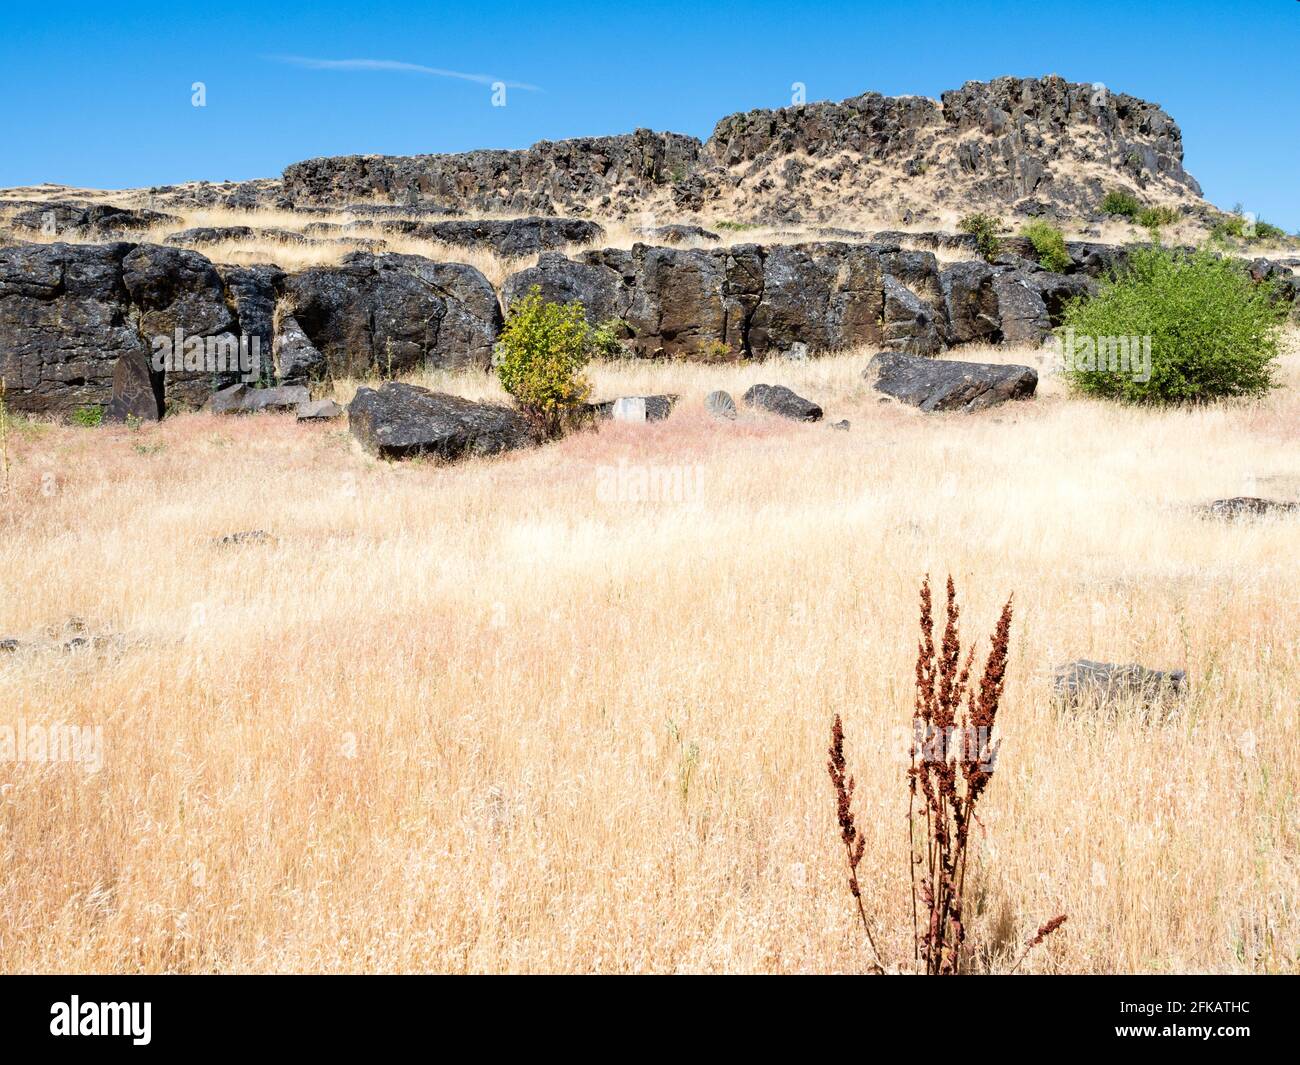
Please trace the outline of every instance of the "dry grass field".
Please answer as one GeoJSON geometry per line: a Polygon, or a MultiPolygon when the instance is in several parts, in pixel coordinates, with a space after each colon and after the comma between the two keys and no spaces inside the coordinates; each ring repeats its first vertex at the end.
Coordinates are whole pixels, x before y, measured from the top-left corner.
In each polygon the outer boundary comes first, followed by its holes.
{"type": "MultiPolygon", "coordinates": [[[[1066,912],[1070,921],[1024,963],[1032,972],[1293,972],[1300,968],[1300,522],[1278,519],[1226,523],[1197,516],[1196,504],[1240,493],[1300,499],[1300,348],[1293,334],[1282,387],[1263,402],[1160,413],[1071,398],[1049,377],[1035,400],[974,415],[929,415],[877,402],[858,379],[869,351],[810,362],[727,366],[614,364],[595,368],[596,397],[674,390],[683,397],[667,423],[604,426],[539,450],[450,466],[377,463],[356,448],[344,425],[186,414],[140,430],[13,422],[0,513],[0,634],[21,644],[0,658],[0,725],[98,728],[103,747],[80,761],[0,760],[0,967],[5,971],[861,972],[870,960],[846,881],[825,757],[832,716],[842,714],[867,847],[859,876],[885,961],[907,970],[912,960],[905,775],[920,578],[954,576],[981,657],[1002,601],[1016,595],[1000,762],[982,807],[971,932],[976,970],[999,971],[1044,918],[1066,912]],[[1061,714],[1051,700],[1051,668],[1076,656],[1188,670],[1190,695],[1168,722],[1061,714]],[[710,420],[701,401],[713,387],[739,394],[757,380],[787,384],[853,423],[848,433],[743,413],[736,424],[710,420]],[[261,529],[271,540],[221,546],[216,538],[261,529]]],[[[477,397],[497,388],[479,376],[427,381],[477,397]]],[[[963,351],[960,357],[1032,362],[1032,353],[963,351]]]]}

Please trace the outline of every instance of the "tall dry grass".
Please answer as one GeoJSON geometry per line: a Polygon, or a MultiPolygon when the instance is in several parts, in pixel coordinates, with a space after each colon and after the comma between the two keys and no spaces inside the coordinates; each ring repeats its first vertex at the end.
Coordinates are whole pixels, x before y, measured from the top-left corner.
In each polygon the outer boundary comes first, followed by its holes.
{"type": "MultiPolygon", "coordinates": [[[[9,440],[13,491],[0,516],[0,634],[23,642],[0,660],[0,724],[99,726],[103,767],[0,761],[0,958],[6,971],[864,971],[873,959],[844,896],[844,858],[824,777],[825,723],[839,713],[850,736],[864,853],[857,871],[883,958],[911,957],[906,774],[913,694],[915,588],[923,572],[955,574],[970,618],[992,618],[1011,589],[1018,608],[998,725],[1004,743],[968,871],[966,915],[976,968],[1004,971],[1045,914],[1069,912],[1069,934],[1052,936],[1023,963],[1025,971],[1295,971],[1299,946],[1300,585],[1295,521],[1224,524],[1197,517],[1193,504],[1243,492],[1300,499],[1300,362],[1289,356],[1286,389],[1259,403],[1191,411],[1141,411],[1066,398],[1050,380],[1037,400],[970,416],[930,416],[878,403],[858,382],[867,352],[797,366],[600,366],[597,393],[680,391],[684,399],[667,423],[606,426],[537,451],[451,466],[379,464],[357,450],[343,427],[191,414],[138,430],[14,423],[9,440]],[[1051,667],[1076,655],[1188,669],[1192,694],[1165,726],[1058,715],[1049,696],[1051,667]],[[849,434],[751,416],[716,423],[699,406],[704,391],[758,380],[789,384],[854,423],[849,434]],[[223,548],[213,538],[254,528],[274,539],[223,548]],[[84,620],[85,646],[64,652],[73,615],[84,620]]],[[[451,381],[484,395],[487,381],[451,381]]]]}

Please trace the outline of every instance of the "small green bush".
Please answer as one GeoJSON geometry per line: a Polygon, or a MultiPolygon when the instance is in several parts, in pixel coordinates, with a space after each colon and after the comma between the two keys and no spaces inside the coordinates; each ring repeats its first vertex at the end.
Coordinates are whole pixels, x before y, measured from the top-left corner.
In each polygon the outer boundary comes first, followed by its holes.
{"type": "Polygon", "coordinates": [[[1066,249],[1064,235],[1060,230],[1044,221],[1033,221],[1023,227],[1021,235],[1030,240],[1037,254],[1040,265],[1049,271],[1062,272],[1070,266],[1072,261],[1066,249]]]}
{"type": "Polygon", "coordinates": [[[977,251],[986,261],[991,260],[998,255],[1001,243],[999,235],[1004,228],[1002,218],[983,212],[977,212],[961,218],[957,226],[961,232],[974,235],[976,239],[977,251]]]}
{"type": "Polygon", "coordinates": [[[756,224],[729,220],[722,220],[713,224],[713,228],[726,231],[737,232],[745,231],[757,228],[756,224]]]}
{"type": "Polygon", "coordinates": [[[1273,386],[1273,363],[1278,358],[1285,307],[1275,302],[1270,284],[1253,284],[1239,263],[1204,251],[1189,255],[1160,248],[1144,248],[1131,251],[1128,271],[1104,283],[1097,297],[1076,299],[1067,305],[1057,337],[1063,346],[1066,379],[1082,393],[1141,403],[1201,403],[1220,398],[1259,395],[1273,386]],[[1100,354],[1103,344],[1112,351],[1125,337],[1141,342],[1150,337],[1150,375],[1118,371],[1100,354]],[[1096,354],[1093,366],[1079,354],[1087,343],[1096,354]]]}
{"type": "Polygon", "coordinates": [[[103,417],[103,410],[100,406],[87,405],[79,408],[72,413],[71,418],[77,424],[84,427],[91,428],[101,425],[103,417]]]}
{"type": "Polygon", "coordinates": [[[1135,221],[1142,208],[1140,202],[1131,194],[1122,190],[1111,190],[1106,195],[1101,204],[1101,212],[1108,215],[1119,215],[1135,221]]]}
{"type": "Polygon", "coordinates": [[[549,437],[560,436],[577,406],[587,400],[591,386],[581,372],[593,354],[592,331],[587,323],[583,306],[578,302],[563,304],[543,300],[539,286],[534,286],[510,307],[509,316],[497,345],[495,361],[498,376],[503,386],[542,434],[549,437]]]}
{"type": "Polygon", "coordinates": [[[1175,224],[1181,218],[1179,213],[1175,208],[1165,205],[1144,208],[1138,212],[1136,219],[1137,223],[1147,229],[1157,229],[1162,226],[1175,224]]]}

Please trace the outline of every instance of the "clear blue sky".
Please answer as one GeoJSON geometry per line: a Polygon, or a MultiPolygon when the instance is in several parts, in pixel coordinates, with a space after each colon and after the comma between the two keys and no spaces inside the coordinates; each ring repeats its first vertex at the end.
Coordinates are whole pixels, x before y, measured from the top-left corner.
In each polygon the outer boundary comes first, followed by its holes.
{"type": "Polygon", "coordinates": [[[1183,128],[1187,166],[1219,206],[1242,205],[1291,231],[1300,227],[1300,5],[1296,0],[977,2],[669,2],[637,4],[517,3],[507,0],[356,4],[223,0],[219,3],[69,3],[19,5],[6,0],[0,26],[0,187],[47,181],[109,188],[277,175],[290,162],[322,154],[455,152],[478,147],[522,147],[540,139],[623,132],[641,126],[707,136],[718,118],[732,111],[789,104],[791,83],[806,83],[808,99],[839,99],[866,91],[934,96],[969,79],[1054,73],[1160,102],[1183,128]],[[493,107],[487,82],[385,66],[404,63],[536,87],[507,89],[507,107],[493,107]],[[370,66],[320,67],[303,60],[378,60],[370,66]],[[206,83],[207,107],[191,107],[191,84],[206,83]]]}

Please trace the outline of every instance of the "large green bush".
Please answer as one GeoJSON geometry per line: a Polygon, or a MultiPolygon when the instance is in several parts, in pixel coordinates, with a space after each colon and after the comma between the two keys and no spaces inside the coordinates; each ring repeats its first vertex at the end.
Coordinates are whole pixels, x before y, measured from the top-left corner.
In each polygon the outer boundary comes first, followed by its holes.
{"type": "Polygon", "coordinates": [[[503,386],[515,399],[521,409],[545,436],[555,436],[562,432],[574,411],[590,394],[590,384],[581,372],[592,356],[593,337],[580,302],[561,304],[543,300],[539,286],[533,286],[527,294],[513,303],[496,349],[495,363],[498,376],[503,386]]]}
{"type": "Polygon", "coordinates": [[[1057,331],[1068,381],[1084,393],[1142,403],[1200,403],[1220,398],[1264,394],[1273,384],[1273,365],[1278,356],[1285,308],[1274,301],[1270,284],[1253,284],[1238,262],[1202,251],[1191,255],[1158,248],[1133,249],[1127,271],[1104,283],[1097,297],[1074,300],[1066,307],[1062,325],[1057,331]],[[1128,343],[1131,356],[1129,368],[1116,367],[1114,353],[1128,343]],[[1149,337],[1149,376],[1132,366],[1147,347],[1149,337]]]}
{"type": "Polygon", "coordinates": [[[1034,248],[1041,266],[1050,271],[1062,272],[1070,266],[1072,261],[1066,249],[1066,244],[1062,231],[1046,222],[1039,220],[1026,224],[1020,234],[1029,240],[1034,248]]]}

